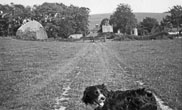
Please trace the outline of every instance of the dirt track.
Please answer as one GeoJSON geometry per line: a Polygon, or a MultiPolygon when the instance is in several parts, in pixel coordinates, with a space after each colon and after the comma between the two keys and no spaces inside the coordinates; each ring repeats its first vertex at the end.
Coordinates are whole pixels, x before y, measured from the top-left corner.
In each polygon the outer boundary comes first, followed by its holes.
{"type": "Polygon", "coordinates": [[[109,88],[110,89],[125,89],[129,87],[130,86],[135,86],[135,84],[132,78],[130,78],[127,74],[127,68],[121,62],[117,56],[117,54],[112,52],[112,51],[107,48],[101,43],[90,43],[77,53],[74,58],[70,59],[67,64],[66,64],[58,69],[56,77],[57,79],[61,74],[62,79],[58,79],[64,81],[63,86],[63,91],[61,95],[55,100],[57,100],[55,105],[57,110],[61,110],[65,107],[70,110],[71,109],[80,110],[85,109],[85,107],[80,100],[83,92],[83,91],[87,85],[88,86],[96,84],[100,84],[105,83],[109,88]]]}

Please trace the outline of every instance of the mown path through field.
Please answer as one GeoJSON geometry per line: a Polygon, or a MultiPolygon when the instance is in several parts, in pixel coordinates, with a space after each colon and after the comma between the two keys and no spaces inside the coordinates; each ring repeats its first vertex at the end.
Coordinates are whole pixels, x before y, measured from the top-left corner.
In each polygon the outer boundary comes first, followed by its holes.
{"type": "Polygon", "coordinates": [[[77,53],[77,55],[73,58],[66,64],[62,67],[60,68],[58,73],[64,73],[64,76],[60,76],[63,78],[59,80],[67,80],[61,85],[63,85],[63,89],[62,94],[58,97],[56,99],[55,110],[65,110],[63,109],[72,110],[84,110],[86,109],[84,104],[80,100],[82,96],[83,90],[88,86],[97,84],[101,84],[103,83],[107,85],[109,89],[126,89],[132,87],[137,86],[137,83],[127,74],[128,70],[128,69],[124,63],[123,65],[116,53],[109,49],[101,43],[90,43],[85,47],[77,53]]]}

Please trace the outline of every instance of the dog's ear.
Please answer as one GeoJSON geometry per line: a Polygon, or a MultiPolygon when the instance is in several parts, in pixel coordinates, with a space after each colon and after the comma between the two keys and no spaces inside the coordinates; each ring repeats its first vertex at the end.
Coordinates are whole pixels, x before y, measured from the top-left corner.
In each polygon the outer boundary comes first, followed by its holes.
{"type": "Polygon", "coordinates": [[[86,105],[90,103],[91,103],[91,99],[90,99],[88,91],[89,91],[89,88],[86,88],[83,95],[82,100],[86,105]]]}
{"type": "Polygon", "coordinates": [[[87,106],[88,102],[87,89],[88,88],[86,88],[83,94],[83,96],[81,100],[82,100],[87,106]]]}

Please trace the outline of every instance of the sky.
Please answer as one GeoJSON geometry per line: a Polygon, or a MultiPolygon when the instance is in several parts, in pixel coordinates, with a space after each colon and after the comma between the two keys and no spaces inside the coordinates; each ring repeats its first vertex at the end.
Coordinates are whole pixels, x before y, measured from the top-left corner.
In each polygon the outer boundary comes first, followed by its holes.
{"type": "Polygon", "coordinates": [[[182,0],[0,0],[0,4],[8,4],[12,3],[17,4],[21,4],[25,6],[41,5],[41,4],[45,2],[54,3],[62,3],[68,6],[71,4],[75,6],[83,7],[87,7],[91,10],[90,13],[91,14],[109,13],[113,13],[116,9],[119,4],[122,3],[129,4],[133,12],[147,12],[160,13],[165,12],[171,10],[169,9],[176,5],[181,5],[182,7],[182,0]]]}

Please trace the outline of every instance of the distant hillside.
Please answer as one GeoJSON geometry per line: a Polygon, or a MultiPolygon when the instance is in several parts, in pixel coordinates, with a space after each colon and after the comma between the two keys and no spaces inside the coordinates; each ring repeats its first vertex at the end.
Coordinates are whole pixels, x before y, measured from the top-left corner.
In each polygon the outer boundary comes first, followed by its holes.
{"type": "MultiPolygon", "coordinates": [[[[149,17],[156,18],[159,22],[167,15],[169,15],[169,13],[134,13],[136,17],[138,22],[141,22],[144,18],[149,17]]],[[[94,28],[96,24],[100,24],[101,20],[105,18],[110,18],[111,13],[105,13],[103,14],[94,14],[90,15],[89,20],[90,21],[89,25],[89,29],[93,29],[94,28]]]]}

